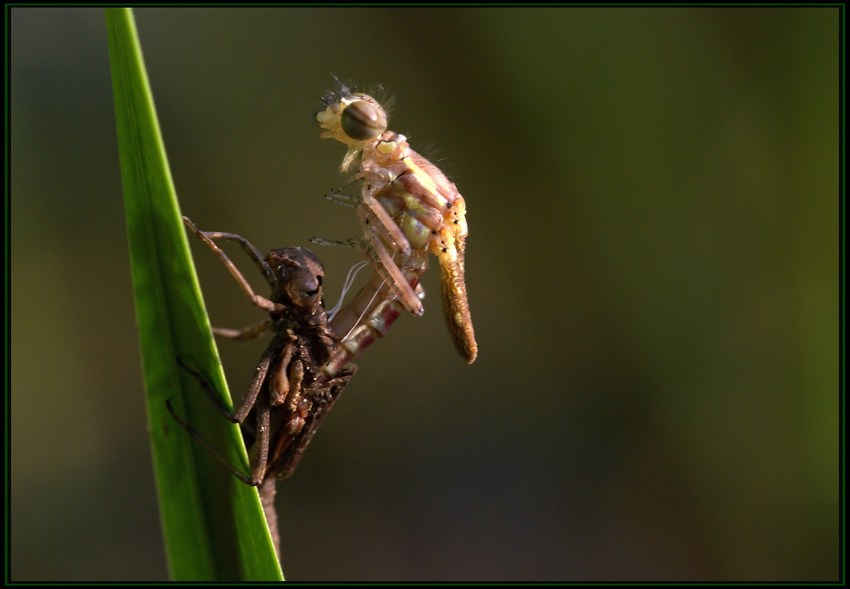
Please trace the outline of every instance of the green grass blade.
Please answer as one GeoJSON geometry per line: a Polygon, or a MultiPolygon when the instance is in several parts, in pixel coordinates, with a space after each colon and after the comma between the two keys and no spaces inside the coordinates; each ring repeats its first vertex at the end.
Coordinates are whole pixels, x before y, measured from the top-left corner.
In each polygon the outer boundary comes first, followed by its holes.
{"type": "Polygon", "coordinates": [[[178,355],[205,375],[214,388],[229,398],[193,267],[153,103],[131,8],[106,8],[106,16],[129,244],[147,401],[147,409],[164,536],[170,572],[174,580],[238,581],[243,580],[283,580],[255,489],[241,483],[214,460],[176,423],[164,405],[169,398],[175,410],[228,458],[247,472],[247,458],[238,427],[221,418],[191,376],[177,366],[178,355]]]}

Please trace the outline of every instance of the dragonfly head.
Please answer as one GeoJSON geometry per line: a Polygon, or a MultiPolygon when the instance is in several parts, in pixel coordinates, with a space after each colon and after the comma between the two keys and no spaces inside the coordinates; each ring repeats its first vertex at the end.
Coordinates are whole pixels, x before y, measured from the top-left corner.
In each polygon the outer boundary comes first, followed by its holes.
{"type": "Polygon", "coordinates": [[[336,139],[350,147],[341,166],[342,171],[347,170],[367,142],[376,141],[387,129],[387,113],[373,97],[360,93],[351,93],[347,87],[341,86],[338,91],[327,94],[323,99],[326,108],[315,115],[320,127],[320,137],[336,139]]]}
{"type": "Polygon", "coordinates": [[[299,247],[288,247],[282,249],[269,251],[266,260],[275,275],[274,299],[278,302],[283,302],[289,309],[290,318],[303,325],[324,325],[327,321],[322,299],[324,271],[321,263],[310,249],[299,247]]]}

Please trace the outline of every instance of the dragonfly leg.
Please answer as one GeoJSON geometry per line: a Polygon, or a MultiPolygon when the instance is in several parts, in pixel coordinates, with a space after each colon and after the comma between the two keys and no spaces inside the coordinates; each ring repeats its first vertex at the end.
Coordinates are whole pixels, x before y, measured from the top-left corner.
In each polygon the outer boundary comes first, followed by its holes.
{"type": "Polygon", "coordinates": [[[373,265],[403,304],[407,310],[418,317],[425,313],[421,301],[403,275],[404,271],[413,269],[409,264],[412,252],[410,243],[403,231],[393,219],[385,208],[374,198],[367,196],[358,211],[368,241],[378,258],[379,264],[373,260],[373,265]],[[389,244],[394,250],[392,254],[386,248],[385,243],[389,244]]]}
{"type": "Polygon", "coordinates": [[[378,262],[370,258],[376,270],[396,295],[407,310],[417,316],[421,316],[425,312],[421,301],[415,291],[405,279],[401,269],[384,246],[382,241],[377,235],[371,234],[368,241],[378,257],[378,262]]]}
{"type": "MultiPolygon", "coordinates": [[[[263,353],[256,369],[254,377],[239,407],[233,414],[233,420],[237,423],[242,423],[256,403],[260,392],[268,374],[269,368],[273,359],[277,357],[281,350],[284,346],[282,338],[276,337],[270,343],[269,347],[263,353]]],[[[260,432],[257,432],[257,436],[260,437],[260,432]]]]}
{"type": "Polygon", "coordinates": [[[396,253],[400,255],[405,262],[411,255],[411,245],[406,235],[389,213],[375,198],[367,195],[364,199],[360,209],[361,222],[367,229],[367,233],[376,233],[392,246],[396,253]]]}
{"type": "Polygon", "coordinates": [[[360,196],[348,195],[343,193],[339,190],[332,190],[330,195],[326,196],[327,199],[337,204],[351,208],[356,208],[359,204],[360,200],[360,196]]]}
{"type": "Polygon", "coordinates": [[[248,478],[217,450],[210,445],[197,431],[176,415],[168,402],[168,408],[175,420],[185,429],[209,452],[230,471],[247,484],[257,487],[263,479],[268,465],[270,404],[267,396],[258,396],[266,378],[271,360],[279,353],[282,346],[282,338],[275,338],[262,356],[254,378],[239,408],[233,414],[229,411],[214,392],[203,376],[191,369],[178,357],[178,364],[198,381],[201,387],[214,402],[217,409],[231,422],[241,424],[252,409],[257,408],[257,422],[254,443],[251,450],[252,476],[248,478]]]}
{"type": "Polygon", "coordinates": [[[212,328],[213,334],[220,337],[244,341],[256,338],[272,328],[274,323],[270,320],[265,320],[254,325],[238,330],[222,328],[212,328]]]}
{"type": "Polygon", "coordinates": [[[198,229],[191,220],[184,216],[184,223],[216,253],[254,305],[269,312],[281,313],[284,309],[284,305],[272,301],[255,293],[248,282],[224,252],[214,243],[213,239],[223,239],[238,242],[252,259],[261,271],[269,284],[274,288],[275,280],[271,269],[253,245],[242,237],[234,234],[215,232],[203,232],[198,229]]]}
{"type": "Polygon", "coordinates": [[[170,400],[166,400],[166,407],[176,422],[184,429],[212,456],[227,470],[247,485],[256,486],[252,477],[248,476],[239,469],[229,460],[204,439],[200,434],[177,415],[171,405],[170,400]]]}
{"type": "Polygon", "coordinates": [[[269,399],[265,396],[256,399],[255,405],[257,412],[257,429],[255,442],[251,448],[250,457],[255,465],[252,468],[252,474],[251,481],[252,486],[259,486],[263,480],[268,466],[270,439],[270,410],[269,399]]]}
{"type": "Polygon", "coordinates": [[[202,389],[212,401],[219,412],[229,421],[236,423],[241,423],[227,407],[202,375],[191,368],[184,362],[182,358],[178,357],[177,362],[180,367],[194,377],[202,389]]]}
{"type": "Polygon", "coordinates": [[[319,237],[310,238],[310,242],[320,245],[331,246],[350,247],[354,247],[359,249],[363,248],[361,240],[354,238],[343,240],[331,240],[319,237]]]}

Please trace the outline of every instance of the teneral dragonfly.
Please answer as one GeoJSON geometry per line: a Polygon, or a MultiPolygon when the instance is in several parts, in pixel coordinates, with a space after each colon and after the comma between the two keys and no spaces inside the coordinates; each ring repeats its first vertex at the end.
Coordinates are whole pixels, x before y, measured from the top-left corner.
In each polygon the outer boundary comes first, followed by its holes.
{"type": "Polygon", "coordinates": [[[361,246],[394,295],[407,310],[416,315],[422,315],[423,307],[415,288],[415,279],[426,270],[429,252],[437,256],[441,271],[441,295],[445,319],[455,347],[466,362],[473,363],[478,353],[468,305],[465,281],[465,241],[468,233],[465,200],[437,166],[410,148],[405,136],[387,129],[387,114],[372,96],[353,92],[340,82],[338,88],[322,97],[325,108],[315,116],[321,128],[320,137],[335,139],[349,146],[340,168],[345,172],[360,155],[360,170],[345,185],[358,180],[362,183],[361,194],[355,198],[336,193],[334,199],[355,206],[365,233],[365,239],[361,246]]]}

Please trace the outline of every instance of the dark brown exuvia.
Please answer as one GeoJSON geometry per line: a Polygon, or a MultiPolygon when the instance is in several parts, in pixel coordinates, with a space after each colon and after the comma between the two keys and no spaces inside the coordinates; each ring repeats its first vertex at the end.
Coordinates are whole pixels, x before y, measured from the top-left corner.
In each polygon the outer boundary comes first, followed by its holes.
{"type": "Polygon", "coordinates": [[[356,365],[340,365],[333,375],[328,372],[326,365],[338,348],[339,339],[329,326],[322,298],[323,266],[309,249],[294,247],[272,250],[263,258],[252,244],[238,235],[218,232],[202,232],[185,216],[185,224],[217,254],[246,293],[254,305],[269,312],[270,319],[242,330],[213,329],[216,335],[239,340],[251,339],[269,330],[275,334],[260,360],[255,375],[239,407],[231,414],[203,376],[188,366],[181,358],[176,359],[180,366],[192,374],[223,415],[232,422],[240,424],[251,463],[251,476],[236,467],[175,413],[169,403],[168,408],[175,420],[184,428],[233,474],[246,484],[259,487],[262,503],[276,549],[279,554],[279,538],[274,507],[275,481],[291,475],[315,432],[355,372],[356,365]],[[244,249],[260,270],[272,289],[271,299],[256,295],[237,268],[213,241],[215,239],[235,241],[244,249]]]}

